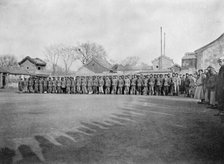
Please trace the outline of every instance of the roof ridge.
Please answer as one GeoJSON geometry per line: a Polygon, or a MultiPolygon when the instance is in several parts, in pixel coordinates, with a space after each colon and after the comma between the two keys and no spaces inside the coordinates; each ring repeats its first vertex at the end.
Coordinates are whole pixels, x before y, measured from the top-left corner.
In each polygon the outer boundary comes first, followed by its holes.
{"type": "Polygon", "coordinates": [[[196,53],[202,50],[208,46],[212,45],[214,43],[220,39],[224,36],[224,34],[223,32],[220,36],[211,42],[205,45],[200,48],[195,50],[194,52],[196,53]]]}

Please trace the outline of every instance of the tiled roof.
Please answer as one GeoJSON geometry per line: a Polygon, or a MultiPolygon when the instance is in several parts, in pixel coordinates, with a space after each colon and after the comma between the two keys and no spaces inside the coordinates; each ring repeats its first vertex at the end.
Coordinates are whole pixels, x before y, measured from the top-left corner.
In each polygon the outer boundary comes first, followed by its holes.
{"type": "Polygon", "coordinates": [[[27,60],[28,60],[32,63],[36,65],[45,66],[46,66],[46,62],[45,62],[39,58],[32,58],[28,56],[26,57],[19,62],[18,64],[20,65],[27,60]]]}

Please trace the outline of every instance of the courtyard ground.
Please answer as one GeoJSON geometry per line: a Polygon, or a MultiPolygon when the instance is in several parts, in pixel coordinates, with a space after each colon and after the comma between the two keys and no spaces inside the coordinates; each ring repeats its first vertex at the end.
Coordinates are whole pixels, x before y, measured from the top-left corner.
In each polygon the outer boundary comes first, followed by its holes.
{"type": "Polygon", "coordinates": [[[0,92],[0,149],[0,163],[48,163],[107,164],[137,164],[160,163],[224,163],[224,127],[219,117],[212,116],[218,111],[208,109],[203,105],[198,105],[196,101],[189,98],[177,97],[109,95],[71,95],[37,94],[24,94],[0,92]]]}

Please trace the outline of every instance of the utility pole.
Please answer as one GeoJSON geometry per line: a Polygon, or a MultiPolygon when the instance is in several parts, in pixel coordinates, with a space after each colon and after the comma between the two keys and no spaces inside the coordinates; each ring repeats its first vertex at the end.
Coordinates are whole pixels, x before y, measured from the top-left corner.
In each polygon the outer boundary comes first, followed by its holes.
{"type": "Polygon", "coordinates": [[[161,39],[160,37],[161,41],[161,54],[159,62],[160,67],[159,65],[159,69],[162,69],[162,56],[163,52],[162,43],[162,27],[160,27],[160,35],[161,39]]]}
{"type": "Polygon", "coordinates": [[[166,33],[164,31],[164,57],[165,55],[165,47],[166,37],[166,33]]]}

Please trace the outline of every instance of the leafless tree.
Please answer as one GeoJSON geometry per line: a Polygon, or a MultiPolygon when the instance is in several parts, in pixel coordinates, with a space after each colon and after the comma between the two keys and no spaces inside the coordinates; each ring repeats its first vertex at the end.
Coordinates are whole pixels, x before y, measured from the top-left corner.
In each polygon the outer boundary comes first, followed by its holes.
{"type": "Polygon", "coordinates": [[[57,67],[60,55],[60,51],[62,46],[60,45],[52,45],[48,47],[45,47],[45,53],[46,61],[50,63],[52,66],[52,74],[54,75],[56,70],[56,66],[57,67]]]}
{"type": "Polygon", "coordinates": [[[61,48],[60,51],[60,56],[64,64],[64,69],[66,74],[69,73],[71,67],[74,62],[78,59],[79,59],[79,57],[77,53],[77,48],[75,47],[67,47],[65,46],[61,48]]]}
{"type": "Polygon", "coordinates": [[[93,57],[104,59],[105,59],[107,55],[106,56],[106,52],[104,48],[102,48],[104,47],[95,43],[90,43],[89,42],[85,43],[79,44],[77,48],[76,47],[76,52],[77,52],[79,56],[79,60],[84,64],[90,61],[92,58],[93,57]]]}
{"type": "Polygon", "coordinates": [[[16,57],[12,55],[2,55],[4,56],[0,56],[0,67],[4,67],[8,68],[13,67],[17,67],[18,65],[18,63],[16,57]]]}
{"type": "Polygon", "coordinates": [[[139,57],[137,56],[130,56],[126,58],[120,62],[123,66],[129,67],[136,66],[139,61],[139,57]]]}

